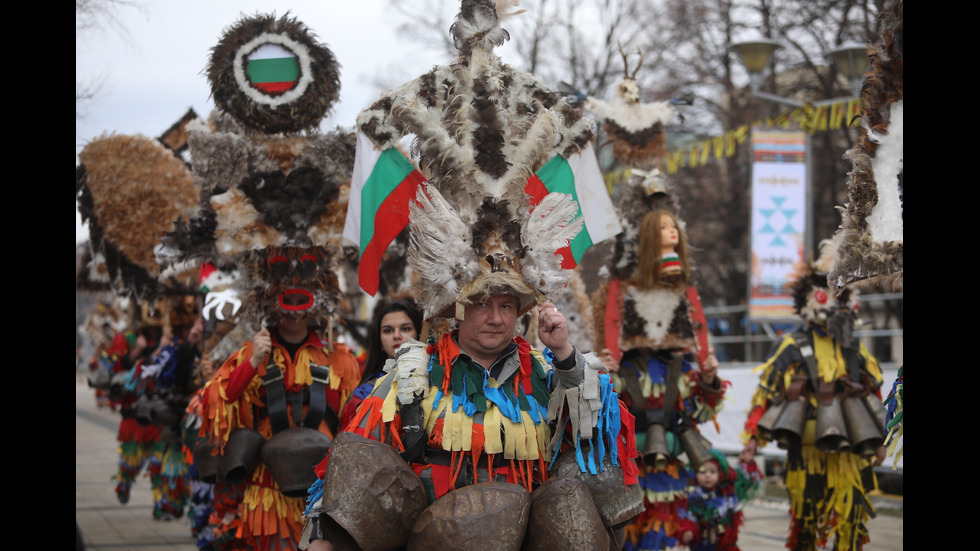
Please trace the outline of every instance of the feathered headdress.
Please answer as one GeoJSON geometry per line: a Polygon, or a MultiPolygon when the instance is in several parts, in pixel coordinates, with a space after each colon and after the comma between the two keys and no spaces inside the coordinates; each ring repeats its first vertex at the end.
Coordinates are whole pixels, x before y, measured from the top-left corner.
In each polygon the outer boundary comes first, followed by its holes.
{"type": "Polygon", "coordinates": [[[311,324],[322,324],[332,316],[340,295],[333,264],[342,252],[341,236],[354,154],[353,137],[341,132],[314,132],[339,95],[339,66],[327,46],[320,44],[306,26],[288,15],[277,18],[272,14],[244,18],[228,29],[212,51],[207,73],[218,109],[207,126],[193,127],[190,138],[195,182],[202,192],[198,212],[179,221],[177,230],[169,234],[158,257],[162,263],[191,259],[213,263],[220,268],[234,267],[242,271],[242,315],[252,322],[273,323],[285,316],[305,315],[311,324]]]}
{"type": "Polygon", "coordinates": [[[882,12],[882,30],[879,42],[870,48],[870,69],[866,76],[862,91],[863,116],[862,139],[845,155],[854,164],[848,180],[848,200],[842,211],[842,222],[835,238],[839,255],[829,275],[829,286],[838,293],[848,287],[863,288],[877,287],[885,291],[900,292],[903,286],[903,40],[903,1],[892,0],[882,12]]]}
{"type": "MultiPolygon", "coordinates": [[[[426,317],[460,315],[472,296],[504,290],[518,296],[524,311],[560,289],[571,275],[555,253],[580,231],[583,223],[578,206],[570,194],[542,192],[536,200],[529,195],[529,182],[550,160],[570,175],[569,158],[593,156],[588,148],[593,137],[591,125],[558,94],[542,85],[533,75],[505,66],[492,51],[510,37],[499,23],[498,12],[513,7],[517,2],[494,3],[489,0],[463,0],[451,32],[460,55],[450,66],[441,66],[387,93],[357,118],[357,130],[370,140],[364,147],[391,151],[404,135],[415,135],[411,152],[427,182],[419,185],[415,202],[411,205],[409,263],[419,280],[419,301],[426,317]]],[[[602,197],[597,197],[589,206],[602,210],[602,197]]]]}

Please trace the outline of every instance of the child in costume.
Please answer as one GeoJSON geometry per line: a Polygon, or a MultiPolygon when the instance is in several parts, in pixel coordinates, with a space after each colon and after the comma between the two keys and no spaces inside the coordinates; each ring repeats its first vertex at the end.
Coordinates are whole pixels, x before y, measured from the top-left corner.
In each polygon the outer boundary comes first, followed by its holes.
{"type": "Polygon", "coordinates": [[[755,462],[745,454],[740,455],[737,467],[731,468],[724,453],[711,449],[711,459],[701,464],[694,479],[694,484],[689,494],[686,513],[691,521],[698,525],[697,532],[685,532],[681,539],[694,551],[738,551],[737,541],[739,529],[743,523],[743,506],[752,498],[759,487],[763,477],[755,462]]]}

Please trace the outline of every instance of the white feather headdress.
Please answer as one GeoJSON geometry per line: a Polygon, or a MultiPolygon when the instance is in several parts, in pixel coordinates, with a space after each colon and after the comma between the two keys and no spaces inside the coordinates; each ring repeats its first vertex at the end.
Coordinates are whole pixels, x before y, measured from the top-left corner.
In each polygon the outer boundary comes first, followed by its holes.
{"type": "Polygon", "coordinates": [[[414,135],[411,154],[429,183],[420,187],[410,218],[411,237],[408,261],[419,280],[419,300],[427,318],[458,314],[472,296],[506,287],[519,296],[525,309],[557,292],[571,276],[571,270],[563,270],[557,251],[582,228],[581,219],[576,220],[578,205],[568,195],[551,194],[534,207],[525,190],[529,178],[556,155],[568,156],[580,152],[593,140],[592,125],[558,94],[542,85],[534,76],[503,64],[491,50],[509,37],[499,24],[498,9],[512,9],[516,1],[464,0],[451,31],[461,56],[452,64],[439,67],[383,95],[357,118],[357,128],[382,150],[394,147],[403,136],[414,135]]]}

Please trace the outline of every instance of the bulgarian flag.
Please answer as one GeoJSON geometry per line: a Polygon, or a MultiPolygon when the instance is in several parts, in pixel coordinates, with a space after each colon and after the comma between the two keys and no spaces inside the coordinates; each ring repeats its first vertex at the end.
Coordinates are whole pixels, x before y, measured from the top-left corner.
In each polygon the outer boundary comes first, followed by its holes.
{"type": "Polygon", "coordinates": [[[568,246],[556,252],[562,255],[562,268],[573,270],[589,247],[614,236],[622,231],[619,221],[610,199],[591,142],[578,153],[567,159],[557,155],[528,179],[525,190],[530,197],[531,204],[536,205],[548,194],[554,192],[570,194],[579,206],[579,216],[585,218],[583,228],[568,246]]]}
{"type": "Polygon", "coordinates": [[[259,48],[249,56],[246,68],[246,74],[252,86],[266,93],[280,93],[285,92],[292,88],[299,79],[299,67],[297,57],[291,52],[276,44],[266,44],[259,48]]]}
{"type": "Polygon", "coordinates": [[[409,160],[395,147],[381,150],[364,134],[358,129],[356,137],[357,143],[344,232],[344,237],[359,246],[360,259],[358,269],[360,287],[373,297],[378,289],[381,258],[389,245],[409,223],[409,203],[414,200],[418,186],[426,180],[409,160]]]}

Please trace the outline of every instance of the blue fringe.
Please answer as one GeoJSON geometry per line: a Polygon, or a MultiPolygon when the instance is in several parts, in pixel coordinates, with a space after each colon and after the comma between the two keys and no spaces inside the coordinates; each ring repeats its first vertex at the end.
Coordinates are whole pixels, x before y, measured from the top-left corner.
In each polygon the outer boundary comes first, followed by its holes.
{"type": "Polygon", "coordinates": [[[310,513],[313,506],[322,496],[323,492],[323,482],[321,479],[317,479],[308,490],[307,507],[304,511],[304,515],[308,515],[310,513]]]}

